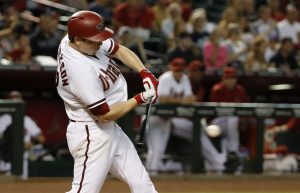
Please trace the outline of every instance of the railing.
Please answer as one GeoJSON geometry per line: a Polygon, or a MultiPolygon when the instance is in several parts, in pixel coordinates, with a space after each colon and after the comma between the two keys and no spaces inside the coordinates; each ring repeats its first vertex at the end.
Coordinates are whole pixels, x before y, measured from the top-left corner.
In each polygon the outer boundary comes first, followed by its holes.
{"type": "MultiPolygon", "coordinates": [[[[180,117],[180,116],[189,117],[193,118],[194,125],[193,134],[193,146],[191,164],[191,169],[193,173],[197,173],[202,171],[203,161],[200,148],[200,141],[201,127],[200,120],[202,117],[213,116],[230,116],[234,115],[239,116],[252,116],[257,119],[256,146],[256,156],[253,161],[254,163],[254,172],[258,173],[262,172],[263,157],[264,131],[264,119],[268,117],[300,117],[300,104],[278,104],[250,103],[212,103],[208,102],[206,103],[198,103],[194,105],[165,105],[159,104],[153,105],[151,112],[153,116],[154,115],[168,116],[175,117],[175,116],[180,117]]],[[[135,109],[135,113],[142,116],[145,112],[145,106],[140,106],[135,109]]]]}

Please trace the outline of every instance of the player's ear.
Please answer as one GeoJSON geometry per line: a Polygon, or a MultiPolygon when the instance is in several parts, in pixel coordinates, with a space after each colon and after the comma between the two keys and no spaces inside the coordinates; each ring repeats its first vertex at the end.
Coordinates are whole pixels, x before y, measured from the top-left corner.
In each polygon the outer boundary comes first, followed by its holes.
{"type": "Polygon", "coordinates": [[[74,37],[74,42],[78,47],[80,44],[80,38],[78,37],[74,37]]]}

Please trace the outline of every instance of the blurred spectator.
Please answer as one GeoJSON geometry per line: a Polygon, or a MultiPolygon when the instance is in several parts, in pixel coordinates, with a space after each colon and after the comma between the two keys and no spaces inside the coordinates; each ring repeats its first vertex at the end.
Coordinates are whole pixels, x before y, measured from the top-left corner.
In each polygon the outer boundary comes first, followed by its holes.
{"type": "Polygon", "coordinates": [[[13,44],[12,49],[11,51],[7,53],[6,58],[16,64],[30,64],[31,58],[31,52],[32,52],[30,44],[30,38],[28,33],[23,31],[19,31],[21,32],[16,32],[16,39],[14,43],[13,44]]]}
{"type": "Polygon", "coordinates": [[[268,43],[265,54],[265,58],[266,62],[270,63],[270,60],[277,52],[279,50],[280,44],[278,40],[277,36],[273,36],[275,37],[269,37],[268,42],[268,43]]]}
{"type": "Polygon", "coordinates": [[[222,37],[225,38],[229,35],[227,33],[228,29],[228,25],[231,23],[238,23],[238,15],[236,10],[232,7],[228,7],[223,11],[221,20],[219,21],[218,26],[220,30],[221,34],[222,32],[222,37]]]}
{"type": "Polygon", "coordinates": [[[140,33],[150,33],[149,29],[150,30],[153,29],[155,25],[155,16],[153,11],[150,6],[146,4],[145,0],[126,0],[126,1],[117,5],[114,10],[113,22],[115,26],[117,29],[122,26],[128,26],[132,28],[136,28],[140,29],[140,33]]]}
{"type": "MultiPolygon", "coordinates": [[[[183,170],[181,164],[173,161],[166,163],[162,161],[163,156],[166,149],[168,140],[172,130],[173,134],[181,137],[187,139],[191,139],[192,132],[187,131],[192,129],[192,121],[186,118],[180,117],[175,117],[151,116],[150,118],[151,130],[149,130],[148,139],[148,153],[146,163],[146,167],[149,173],[153,175],[160,171],[174,170],[179,171],[183,170]]],[[[158,100],[160,104],[190,104],[195,103],[196,99],[192,92],[190,82],[188,76],[183,72],[186,68],[186,64],[183,58],[175,58],[169,63],[170,70],[162,74],[159,78],[160,83],[158,87],[158,94],[159,92],[158,100]]]]}
{"type": "Polygon", "coordinates": [[[193,11],[189,21],[186,25],[186,31],[191,34],[192,39],[202,50],[205,41],[206,41],[209,35],[213,30],[215,27],[216,26],[212,23],[208,22],[206,17],[206,13],[205,9],[199,8],[194,10],[193,11]]]}
{"type": "Polygon", "coordinates": [[[237,16],[243,16],[243,1],[239,0],[227,0],[228,7],[229,7],[233,8],[236,12],[237,16]]]}
{"type": "Polygon", "coordinates": [[[163,20],[168,17],[168,12],[167,10],[169,5],[171,1],[172,0],[157,0],[152,8],[155,16],[155,21],[156,27],[157,29],[161,29],[161,25],[163,20]]]}
{"type": "Polygon", "coordinates": [[[182,14],[181,14],[184,21],[187,22],[188,22],[188,21],[193,10],[193,5],[194,1],[192,0],[180,0],[178,1],[181,6],[182,14]]]}
{"type": "Polygon", "coordinates": [[[274,20],[278,22],[284,19],[285,19],[286,16],[285,15],[282,11],[281,9],[282,5],[281,7],[281,1],[279,0],[267,0],[267,6],[270,7],[271,11],[271,15],[274,20]]]}
{"type": "Polygon", "coordinates": [[[241,40],[241,30],[238,24],[234,23],[232,23],[228,25],[228,37],[225,41],[225,44],[227,48],[228,52],[228,62],[238,68],[238,70],[243,70],[243,66],[246,59],[247,53],[247,46],[244,41],[241,40]]]}
{"type": "Polygon", "coordinates": [[[288,6],[287,4],[286,10],[287,18],[279,22],[277,25],[279,35],[279,39],[281,40],[284,38],[291,38],[294,44],[295,43],[298,41],[297,33],[300,31],[300,23],[297,21],[298,17],[298,10],[293,5],[289,4],[288,6]]]}
{"type": "Polygon", "coordinates": [[[178,58],[178,57],[182,58],[188,63],[189,63],[193,60],[197,58],[196,57],[193,51],[194,44],[191,38],[191,35],[185,32],[182,32],[179,36],[178,38],[176,47],[169,51],[168,54],[168,60],[169,62],[173,60],[174,58],[178,58]]]}
{"type": "Polygon", "coordinates": [[[185,23],[181,15],[181,8],[179,4],[175,2],[173,2],[168,6],[167,11],[168,15],[167,18],[164,19],[161,24],[161,29],[163,33],[167,38],[169,43],[169,47],[171,47],[175,44],[173,44],[174,40],[175,37],[179,37],[177,36],[184,31],[185,23]]]}
{"type": "Polygon", "coordinates": [[[118,0],[95,0],[88,4],[88,10],[93,11],[99,14],[103,17],[106,26],[113,24],[112,23],[111,18],[113,18],[113,10],[114,6],[116,6],[118,2],[118,0]]]}
{"type": "Polygon", "coordinates": [[[285,38],[281,40],[281,42],[280,47],[276,54],[270,59],[270,64],[278,69],[282,71],[287,75],[290,76],[294,75],[295,71],[294,70],[298,68],[298,65],[295,54],[294,53],[294,46],[291,38],[285,38]]]}
{"type": "MultiPolygon", "coordinates": [[[[206,147],[203,147],[203,155],[205,159],[205,166],[206,170],[214,172],[221,173],[225,171],[231,173],[238,172],[240,164],[239,159],[239,134],[238,129],[239,117],[233,116],[224,116],[220,117],[217,117],[210,121],[208,125],[216,125],[220,127],[221,131],[220,141],[216,144],[216,139],[212,138],[207,138],[203,130],[203,135],[202,141],[206,147]],[[207,151],[211,153],[205,152],[207,151]]],[[[240,85],[237,82],[236,70],[232,67],[226,67],[224,69],[221,82],[215,84],[212,89],[210,95],[210,102],[247,102],[247,95],[245,89],[240,85]]]]}
{"type": "Polygon", "coordinates": [[[256,35],[264,35],[269,38],[272,37],[277,36],[277,32],[276,23],[271,16],[271,8],[264,5],[263,5],[259,7],[259,19],[254,22],[251,27],[252,28],[252,32],[256,35]]]}
{"type": "Polygon", "coordinates": [[[57,30],[58,20],[58,15],[54,14],[50,15],[41,15],[39,24],[36,29],[33,33],[31,37],[31,39],[32,55],[35,56],[39,55],[50,56],[54,58],[56,58],[57,54],[57,49],[62,36],[62,34],[57,30]]]}
{"type": "Polygon", "coordinates": [[[242,0],[244,1],[240,1],[242,2],[243,10],[243,17],[245,17],[248,22],[253,22],[258,19],[257,10],[256,12],[255,5],[255,1],[253,0],[242,0]]]}
{"type": "Polygon", "coordinates": [[[143,43],[142,39],[139,37],[134,35],[132,29],[126,26],[122,26],[119,30],[117,36],[118,34],[118,37],[119,43],[128,48],[136,54],[144,62],[142,63],[147,63],[147,57],[145,49],[143,43]]]}
{"type": "MultiPolygon", "coordinates": [[[[42,131],[38,126],[33,119],[26,115],[25,114],[24,121],[24,142],[23,165],[23,170],[21,178],[23,179],[27,179],[28,177],[28,160],[30,155],[30,151],[35,145],[40,144],[38,149],[42,150],[41,149],[40,145],[44,143],[45,142],[45,138],[43,134],[42,135],[42,131]]],[[[11,169],[11,163],[10,165],[11,159],[11,152],[7,151],[11,145],[11,141],[9,141],[8,131],[9,127],[12,123],[12,118],[10,114],[4,114],[0,116],[0,136],[2,136],[1,140],[5,140],[7,141],[1,144],[3,145],[1,148],[2,152],[0,152],[1,154],[0,158],[1,166],[4,168],[0,168],[0,169],[8,171],[11,169]]],[[[16,91],[12,91],[11,93],[10,91],[8,98],[16,101],[23,100],[22,94],[20,92],[16,91]]]]}
{"type": "Polygon", "coordinates": [[[270,66],[266,60],[265,59],[265,54],[267,46],[267,41],[265,37],[263,36],[256,36],[253,43],[253,49],[248,53],[245,65],[245,70],[247,71],[254,72],[267,71],[270,66]]]}
{"type": "Polygon", "coordinates": [[[241,40],[245,43],[248,50],[249,50],[253,42],[254,38],[253,32],[252,34],[251,32],[249,22],[245,17],[239,17],[238,21],[240,22],[238,23],[241,30],[241,34],[240,36],[241,40]]]}
{"type": "Polygon", "coordinates": [[[210,73],[214,73],[216,70],[220,70],[221,69],[227,64],[228,54],[227,48],[226,48],[222,42],[222,37],[221,37],[219,29],[216,28],[211,34],[210,33],[209,39],[204,45],[203,53],[204,59],[204,63],[206,70],[206,72],[210,73]]]}
{"type": "Polygon", "coordinates": [[[16,27],[19,22],[19,18],[18,18],[16,10],[12,7],[8,7],[4,12],[3,17],[3,22],[0,29],[0,58],[1,60],[4,56],[6,54],[12,50],[13,44],[15,40],[14,31],[16,27]]]}

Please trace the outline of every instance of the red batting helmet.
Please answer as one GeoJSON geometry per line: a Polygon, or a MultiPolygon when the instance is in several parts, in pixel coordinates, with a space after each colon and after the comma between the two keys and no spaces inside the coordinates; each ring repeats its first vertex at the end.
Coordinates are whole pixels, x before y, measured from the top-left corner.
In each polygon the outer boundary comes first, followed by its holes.
{"type": "Polygon", "coordinates": [[[67,26],[68,28],[68,36],[71,37],[79,37],[92,41],[96,42],[100,42],[105,40],[113,36],[114,32],[110,29],[104,26],[104,22],[101,16],[95,12],[89,11],[83,10],[85,11],[79,11],[75,13],[69,18],[67,26]]]}

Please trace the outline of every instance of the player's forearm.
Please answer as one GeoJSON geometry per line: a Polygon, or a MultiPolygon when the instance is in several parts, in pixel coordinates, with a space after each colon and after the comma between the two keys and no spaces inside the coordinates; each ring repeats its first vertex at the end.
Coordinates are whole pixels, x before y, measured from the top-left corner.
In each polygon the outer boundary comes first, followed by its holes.
{"type": "Polygon", "coordinates": [[[121,61],[123,63],[129,67],[139,72],[143,69],[145,69],[145,67],[141,61],[137,56],[137,55],[127,48],[121,45],[120,45],[119,49],[114,56],[115,57],[121,61]]]}
{"type": "Polygon", "coordinates": [[[110,111],[104,115],[98,116],[98,119],[103,123],[111,121],[114,121],[120,118],[126,114],[138,105],[137,104],[136,99],[132,98],[128,100],[127,101],[114,104],[110,106],[110,111]]]}

